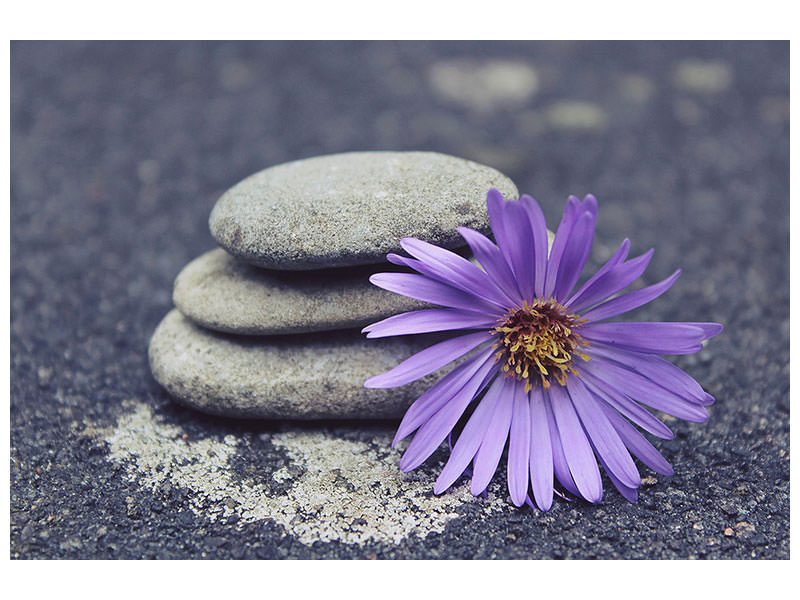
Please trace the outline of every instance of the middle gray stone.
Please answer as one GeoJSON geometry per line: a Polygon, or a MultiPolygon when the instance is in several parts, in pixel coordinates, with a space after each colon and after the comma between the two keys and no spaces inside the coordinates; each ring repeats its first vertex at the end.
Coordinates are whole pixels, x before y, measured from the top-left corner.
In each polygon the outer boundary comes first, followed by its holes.
{"type": "Polygon", "coordinates": [[[196,323],[217,331],[250,335],[288,334],[359,327],[402,312],[430,307],[424,303],[385,291],[371,284],[368,279],[372,273],[397,270],[390,264],[300,272],[266,270],[241,262],[220,248],[201,255],[186,266],[175,280],[173,299],[177,308],[196,323]]]}

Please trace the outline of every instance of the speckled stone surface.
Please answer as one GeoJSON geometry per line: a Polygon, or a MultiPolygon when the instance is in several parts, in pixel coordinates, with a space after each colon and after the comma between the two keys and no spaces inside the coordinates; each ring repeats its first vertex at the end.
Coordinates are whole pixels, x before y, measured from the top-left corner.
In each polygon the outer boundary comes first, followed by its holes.
{"type": "Polygon", "coordinates": [[[438,378],[433,375],[395,390],[364,389],[363,383],[368,378],[390,369],[406,358],[430,345],[432,338],[368,340],[355,330],[290,336],[248,337],[216,333],[194,325],[176,310],[171,310],[156,329],[149,344],[149,361],[154,378],[171,394],[185,404],[207,413],[229,417],[279,419],[381,419],[401,417],[412,401],[438,378]]]}
{"type": "Polygon", "coordinates": [[[467,226],[487,233],[488,227],[485,200],[487,190],[495,186],[508,198],[518,198],[517,189],[510,179],[493,168],[460,158],[432,152],[352,152],[303,159],[271,167],[248,177],[228,190],[215,204],[209,220],[211,233],[222,247],[246,261],[272,269],[298,270],[371,264],[381,261],[388,252],[400,252],[399,240],[404,237],[416,237],[447,248],[463,246],[463,240],[456,231],[457,226],[467,226]]]}
{"type": "Polygon", "coordinates": [[[289,334],[360,327],[398,313],[425,308],[430,305],[382,290],[368,282],[370,274],[394,269],[391,264],[300,272],[268,270],[243,263],[220,248],[201,255],[182,269],[175,281],[172,299],[179,310],[196,323],[217,331],[249,335],[289,334]]]}

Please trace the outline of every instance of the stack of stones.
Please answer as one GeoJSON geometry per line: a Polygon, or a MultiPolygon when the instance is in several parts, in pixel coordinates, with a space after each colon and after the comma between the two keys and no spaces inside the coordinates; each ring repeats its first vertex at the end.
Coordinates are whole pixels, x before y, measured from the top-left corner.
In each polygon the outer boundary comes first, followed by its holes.
{"type": "Polygon", "coordinates": [[[425,308],[422,303],[378,289],[367,281],[371,273],[396,269],[384,260],[387,252],[402,252],[398,242],[404,237],[416,237],[454,250],[464,246],[456,228],[461,225],[489,233],[484,197],[493,186],[507,198],[517,198],[517,190],[512,181],[494,169],[459,158],[428,152],[358,152],[317,157],[279,165],[252,175],[224,193],[210,215],[210,232],[221,246],[191,261],[176,278],[173,298],[176,306],[157,327],[149,346],[150,365],[155,379],[181,402],[208,413],[234,417],[307,419],[320,418],[397,418],[441,373],[394,390],[365,389],[363,381],[389,369],[432,342],[429,336],[368,340],[359,332],[363,326],[401,312],[425,308]]]}

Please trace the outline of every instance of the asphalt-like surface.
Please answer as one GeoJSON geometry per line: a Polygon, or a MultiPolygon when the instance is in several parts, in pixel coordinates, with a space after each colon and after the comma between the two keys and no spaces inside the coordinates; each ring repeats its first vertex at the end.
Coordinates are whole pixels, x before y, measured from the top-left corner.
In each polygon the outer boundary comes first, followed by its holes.
{"type": "MultiPolygon", "coordinates": [[[[143,43],[14,43],[11,47],[11,556],[18,558],[493,558],[787,558],[789,554],[789,258],[789,43],[378,43],[143,43]],[[593,265],[625,237],[632,239],[632,254],[657,248],[645,280],[652,284],[680,266],[684,274],[668,294],[637,313],[642,320],[719,321],[726,330],[699,355],[674,360],[718,398],[705,425],[670,422],[677,438],[656,443],[675,468],[675,476],[645,479],[638,505],[628,504],[608,485],[602,505],[557,501],[549,513],[510,508],[479,516],[477,504],[465,503],[441,530],[399,541],[307,541],[273,519],[210,518],[188,507],[198,492],[169,479],[148,487],[155,475],[114,456],[109,431],[119,432],[127,414],[151,414],[178,439],[208,443],[238,439],[229,477],[250,480],[289,464],[285,450],[269,441],[272,433],[340,435],[331,424],[240,423],[207,417],[175,404],[150,376],[145,349],[155,326],[171,306],[172,279],[188,261],[214,246],[206,221],[216,198],[228,187],[256,170],[288,160],[338,151],[374,149],[437,150],[496,166],[540,201],[553,228],[567,193],[597,195],[600,209],[593,265]]],[[[351,424],[344,436],[391,434],[393,424],[351,424]]]]}

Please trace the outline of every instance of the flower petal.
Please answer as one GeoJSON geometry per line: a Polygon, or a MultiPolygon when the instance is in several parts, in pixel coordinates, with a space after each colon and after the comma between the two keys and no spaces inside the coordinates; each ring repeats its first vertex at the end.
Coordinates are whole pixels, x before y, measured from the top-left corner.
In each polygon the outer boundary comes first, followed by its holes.
{"type": "Polygon", "coordinates": [[[595,196],[591,194],[587,194],[581,204],[581,209],[585,211],[589,211],[593,216],[596,221],[598,214],[598,204],[595,196]]]}
{"type": "Polygon", "coordinates": [[[585,211],[577,219],[570,233],[569,240],[559,263],[554,292],[554,296],[557,301],[562,302],[566,300],[580,277],[589,255],[593,241],[595,226],[595,217],[589,211],[585,211]]]}
{"type": "Polygon", "coordinates": [[[575,311],[580,310],[581,306],[589,306],[592,304],[584,304],[583,300],[585,296],[592,294],[596,282],[608,272],[626,259],[630,245],[630,241],[626,238],[612,257],[591,277],[575,292],[563,306],[570,308],[574,303],[578,308],[572,309],[575,311]]]}
{"type": "Polygon", "coordinates": [[[505,209],[507,202],[496,188],[491,188],[487,194],[487,210],[491,229],[497,245],[510,268],[513,270],[513,262],[510,251],[512,234],[509,230],[511,224],[507,223],[505,209]]]}
{"type": "Polygon", "coordinates": [[[388,253],[386,256],[387,261],[393,264],[400,266],[407,266],[408,257],[402,256],[395,253],[388,253]]]}
{"type": "Polygon", "coordinates": [[[691,354],[702,349],[701,342],[716,334],[710,323],[706,324],[675,322],[615,322],[613,323],[591,323],[581,326],[580,334],[589,341],[600,342],[627,350],[657,354],[691,354]]]}
{"type": "Polygon", "coordinates": [[[581,316],[589,322],[604,320],[632,310],[650,302],[668,290],[682,273],[679,268],[668,278],[656,284],[637,290],[623,294],[596,306],[581,316]]]}
{"type": "Polygon", "coordinates": [[[551,507],[553,498],[553,457],[544,397],[541,388],[535,387],[530,391],[531,429],[530,477],[533,494],[536,504],[541,510],[546,511],[551,507]]]}
{"type": "Polygon", "coordinates": [[[481,344],[490,341],[492,337],[489,332],[478,332],[446,340],[431,346],[413,355],[389,371],[370,378],[364,383],[364,387],[371,388],[390,388],[397,387],[418,379],[433,372],[470,351],[481,344]]]}
{"type": "Polygon", "coordinates": [[[709,394],[704,391],[698,382],[678,367],[667,360],[655,355],[624,350],[617,348],[611,348],[602,344],[594,344],[588,353],[593,356],[597,356],[614,361],[624,367],[635,371],[661,386],[673,391],[687,399],[703,405],[709,404],[708,399],[709,394]]]}
{"type": "Polygon", "coordinates": [[[497,316],[501,316],[505,311],[501,308],[491,304],[472,294],[461,291],[451,286],[421,275],[409,273],[376,273],[369,277],[370,282],[379,287],[388,291],[408,297],[427,302],[453,308],[497,316]]]}
{"type": "Polygon", "coordinates": [[[638,470],[625,445],[605,415],[601,406],[602,402],[597,401],[578,378],[570,377],[567,381],[567,387],[572,403],[589,438],[598,456],[603,460],[607,471],[615,476],[624,485],[629,488],[638,488],[641,480],[638,470]]]}
{"type": "Polygon", "coordinates": [[[577,312],[584,310],[618,293],[639,278],[646,269],[655,251],[651,250],[640,256],[626,261],[613,267],[592,283],[592,285],[583,292],[580,299],[571,304],[570,309],[577,312]]]}
{"type": "Polygon", "coordinates": [[[638,488],[630,488],[620,481],[608,467],[601,454],[598,453],[593,443],[592,446],[610,480],[614,486],[626,500],[632,503],[636,503],[638,500],[638,488]]]}
{"type": "Polygon", "coordinates": [[[424,462],[439,446],[446,438],[468,406],[483,387],[487,376],[498,370],[492,359],[487,359],[480,368],[460,390],[455,394],[431,417],[420,427],[405,452],[399,464],[400,469],[406,472],[414,469],[424,462]]]}
{"type": "MultiPolygon", "coordinates": [[[[496,286],[487,273],[466,259],[453,252],[414,238],[403,238],[400,243],[403,249],[427,267],[426,274],[470,294],[478,296],[486,301],[499,306],[502,310],[507,310],[513,301],[507,297],[496,286]]],[[[408,265],[418,270],[418,266],[408,265]]]]}
{"type": "Polygon", "coordinates": [[[640,427],[652,434],[663,439],[674,439],[674,433],[663,423],[639,404],[611,386],[599,379],[584,371],[581,375],[582,380],[591,390],[597,396],[640,427]]]}
{"type": "Polygon", "coordinates": [[[533,240],[534,288],[535,295],[538,297],[543,297],[548,255],[548,237],[545,218],[539,205],[533,197],[524,194],[520,199],[520,202],[527,213],[531,228],[533,240]]]}
{"type": "Polygon", "coordinates": [[[503,243],[510,260],[513,271],[524,300],[532,302],[534,298],[535,278],[535,270],[536,262],[532,255],[535,251],[533,234],[527,212],[522,204],[516,200],[505,203],[504,209],[505,229],[506,234],[503,243]]]}
{"type": "Polygon", "coordinates": [[[369,325],[361,331],[367,334],[366,338],[375,338],[462,329],[486,329],[494,327],[497,323],[497,319],[491,316],[454,309],[426,309],[395,315],[369,325]]]}
{"type": "Polygon", "coordinates": [[[700,403],[704,406],[709,406],[715,403],[715,397],[710,394],[706,393],[704,398],[702,402],[700,403]]]}
{"type": "Polygon", "coordinates": [[[704,341],[708,339],[712,338],[719,334],[723,331],[723,325],[718,323],[708,322],[686,322],[682,324],[690,326],[697,327],[703,330],[704,337],[703,339],[704,341]]]}
{"type": "Polygon", "coordinates": [[[551,446],[554,472],[561,485],[568,491],[577,496],[581,496],[570,472],[566,457],[564,453],[562,441],[553,412],[552,404],[552,400],[547,392],[542,392],[544,401],[544,405],[548,422],[549,435],[551,442],[551,446]]]}
{"type": "Polygon", "coordinates": [[[487,364],[490,365],[494,350],[490,348],[476,354],[457,366],[419,397],[407,410],[399,426],[392,444],[393,448],[400,441],[414,431],[435,414],[449,401],[478,373],[483,371],[487,364]]]}
{"type": "Polygon", "coordinates": [[[531,424],[530,423],[531,411],[527,394],[522,383],[518,382],[514,387],[512,418],[510,429],[507,472],[509,492],[513,503],[517,506],[523,506],[527,494],[529,477],[531,424]]]}
{"type": "Polygon", "coordinates": [[[605,406],[602,408],[622,440],[634,455],[638,458],[647,466],[658,473],[665,475],[670,475],[674,474],[674,470],[669,463],[658,451],[639,431],[611,407],[605,406]]]}
{"type": "Polygon", "coordinates": [[[513,301],[511,305],[522,305],[523,300],[512,271],[498,247],[484,235],[474,230],[464,227],[458,227],[458,231],[468,244],[475,258],[502,291],[513,301]]]}
{"type": "Polygon", "coordinates": [[[598,503],[602,498],[602,483],[599,468],[594,454],[567,392],[564,387],[554,383],[549,390],[551,404],[562,443],[562,446],[571,475],[582,497],[593,503],[598,503]]]}
{"type": "Polygon", "coordinates": [[[553,296],[556,284],[559,266],[562,257],[566,249],[577,214],[580,202],[576,197],[570,196],[565,206],[564,212],[560,223],[556,232],[553,244],[549,254],[544,286],[542,298],[547,298],[553,296]]]}
{"type": "Polygon", "coordinates": [[[612,387],[636,400],[653,408],[682,419],[693,422],[705,422],[708,418],[708,413],[705,407],[689,401],[658,385],[638,374],[598,358],[583,366],[585,370],[612,387]]]}
{"type": "Polygon", "coordinates": [[[496,378],[489,387],[465,426],[456,443],[447,462],[441,472],[434,486],[434,493],[439,494],[448,489],[463,473],[473,459],[480,446],[493,415],[497,404],[500,399],[500,393],[502,382],[501,378],[496,378]]]}
{"type": "Polygon", "coordinates": [[[509,434],[509,427],[511,422],[514,392],[516,385],[515,379],[501,375],[501,387],[499,394],[500,398],[490,422],[484,434],[483,439],[473,462],[473,475],[470,490],[473,495],[478,495],[484,491],[495,473],[507,439],[509,434]]]}

